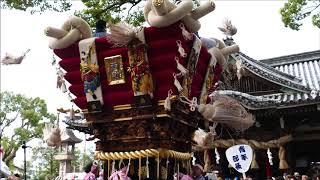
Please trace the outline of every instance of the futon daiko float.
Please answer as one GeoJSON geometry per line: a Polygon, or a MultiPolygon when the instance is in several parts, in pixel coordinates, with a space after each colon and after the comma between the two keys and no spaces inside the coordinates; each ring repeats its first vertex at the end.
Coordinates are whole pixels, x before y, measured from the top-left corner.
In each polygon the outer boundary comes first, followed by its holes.
{"type": "Polygon", "coordinates": [[[177,5],[167,0],[149,0],[146,4],[144,10],[145,19],[150,27],[133,28],[125,23],[113,24],[108,24],[109,33],[105,37],[93,38],[88,23],[77,17],[71,17],[64,23],[60,29],[49,27],[45,30],[46,35],[51,37],[49,46],[61,60],[59,64],[65,71],[62,78],[70,83],[69,91],[76,97],[72,100],[85,114],[86,120],[92,126],[94,138],[100,139],[96,142],[96,158],[101,160],[132,159],[149,157],[166,158],[189,159],[192,145],[192,138],[201,121],[212,121],[217,107],[211,103],[209,96],[215,89],[229,55],[240,51],[237,45],[226,46],[224,42],[213,38],[209,39],[200,38],[195,34],[200,28],[199,19],[214,10],[215,6],[212,1],[203,3],[195,9],[191,0],[185,0],[177,5]]]}

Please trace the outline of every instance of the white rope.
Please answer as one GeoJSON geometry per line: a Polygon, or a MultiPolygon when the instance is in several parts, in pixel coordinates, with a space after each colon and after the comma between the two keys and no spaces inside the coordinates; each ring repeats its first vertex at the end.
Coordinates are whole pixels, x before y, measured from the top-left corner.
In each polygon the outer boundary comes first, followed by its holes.
{"type": "Polygon", "coordinates": [[[180,101],[184,103],[189,105],[190,106],[190,110],[193,111],[197,110],[195,109],[198,108],[199,105],[197,103],[197,98],[195,97],[192,98],[192,100],[190,100],[186,97],[185,96],[181,96],[179,99],[180,101]]]}

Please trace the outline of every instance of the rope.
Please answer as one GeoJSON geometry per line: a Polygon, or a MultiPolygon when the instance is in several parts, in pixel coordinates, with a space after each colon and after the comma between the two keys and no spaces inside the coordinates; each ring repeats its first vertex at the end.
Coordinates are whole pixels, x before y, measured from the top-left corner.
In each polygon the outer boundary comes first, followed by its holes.
{"type": "Polygon", "coordinates": [[[190,153],[186,153],[178,152],[173,150],[161,149],[147,149],[145,150],[134,151],[126,152],[104,152],[100,151],[95,154],[95,158],[98,160],[112,160],[131,159],[136,159],[150,157],[169,158],[173,158],[177,159],[186,160],[191,158],[191,154],[190,153]]]}
{"type": "Polygon", "coordinates": [[[238,139],[237,139],[217,140],[213,141],[211,146],[197,146],[196,145],[195,150],[201,150],[217,148],[228,148],[234,145],[239,144],[246,144],[250,145],[253,149],[265,149],[267,150],[269,148],[278,148],[287,143],[293,140],[291,135],[287,135],[276,140],[271,140],[267,142],[262,142],[254,140],[238,139]]]}

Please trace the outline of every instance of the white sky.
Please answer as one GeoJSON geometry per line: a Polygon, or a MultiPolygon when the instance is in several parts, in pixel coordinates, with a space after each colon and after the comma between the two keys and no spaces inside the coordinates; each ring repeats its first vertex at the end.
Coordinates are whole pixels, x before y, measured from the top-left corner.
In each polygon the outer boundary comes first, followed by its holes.
{"type": "MultiPolygon", "coordinates": [[[[48,47],[47,40],[43,32],[46,26],[58,27],[74,12],[57,13],[49,12],[41,14],[29,15],[31,13],[12,10],[1,10],[1,59],[6,52],[14,54],[18,54],[29,48],[32,49],[21,65],[1,66],[1,91],[12,91],[15,93],[20,93],[30,97],[39,97],[46,100],[49,110],[54,114],[59,107],[70,108],[71,106],[66,95],[56,89],[56,76],[54,67],[51,66],[52,52],[48,47]]],[[[257,59],[262,59],[320,49],[320,30],[312,26],[310,18],[306,20],[300,31],[294,31],[284,27],[279,11],[286,1],[226,1],[220,0],[216,2],[216,10],[202,19],[201,18],[202,28],[200,31],[200,36],[209,37],[223,38],[224,36],[217,28],[226,17],[232,20],[233,24],[237,26],[238,32],[234,37],[235,41],[239,44],[241,51],[250,56],[257,59]]],[[[19,164],[23,159],[23,152],[20,150],[15,161],[19,164]]],[[[81,4],[77,4],[74,9],[82,8],[81,4]]]]}

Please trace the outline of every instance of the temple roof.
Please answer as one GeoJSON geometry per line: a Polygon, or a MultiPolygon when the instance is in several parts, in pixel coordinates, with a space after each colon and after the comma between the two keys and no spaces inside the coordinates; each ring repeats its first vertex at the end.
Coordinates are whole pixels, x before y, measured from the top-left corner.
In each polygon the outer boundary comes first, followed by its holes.
{"type": "Polygon", "coordinates": [[[311,91],[310,87],[306,84],[302,84],[302,79],[299,77],[292,75],[288,74],[270,66],[267,64],[254,59],[240,52],[232,56],[237,60],[241,60],[241,67],[259,77],[265,80],[281,86],[284,92],[289,91],[308,93],[312,92],[311,91]]]}
{"type": "Polygon", "coordinates": [[[234,91],[216,92],[216,94],[225,94],[238,100],[245,106],[250,109],[259,109],[276,107],[278,108],[290,106],[299,106],[307,104],[315,104],[320,103],[320,50],[316,51],[302,53],[261,60],[261,61],[256,60],[242,53],[234,55],[234,58],[242,61],[242,67],[259,77],[276,84],[282,86],[283,93],[270,94],[259,96],[254,96],[234,91]]]}
{"type": "Polygon", "coordinates": [[[71,129],[66,129],[68,128],[64,129],[61,132],[61,141],[62,143],[69,142],[74,143],[78,143],[82,142],[82,140],[76,137],[71,129]]]}
{"type": "Polygon", "coordinates": [[[280,71],[291,75],[297,77],[301,79],[302,85],[310,87],[310,89],[316,90],[320,90],[320,50],[316,50],[318,51],[314,51],[291,55],[278,57],[274,58],[266,59],[260,61],[280,71]]]}

